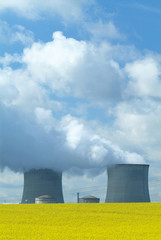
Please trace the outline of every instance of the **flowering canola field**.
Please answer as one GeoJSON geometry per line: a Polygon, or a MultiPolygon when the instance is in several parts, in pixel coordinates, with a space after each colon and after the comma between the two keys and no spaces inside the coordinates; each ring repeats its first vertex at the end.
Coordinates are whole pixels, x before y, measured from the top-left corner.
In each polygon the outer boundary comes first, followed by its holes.
{"type": "Polygon", "coordinates": [[[154,239],[156,240],[161,239],[161,203],[105,203],[101,204],[36,204],[0,205],[0,240],[41,240],[66,240],[70,239],[85,240],[83,239],[94,240],[104,239],[108,240],[112,239],[117,240],[143,240],[154,239]]]}

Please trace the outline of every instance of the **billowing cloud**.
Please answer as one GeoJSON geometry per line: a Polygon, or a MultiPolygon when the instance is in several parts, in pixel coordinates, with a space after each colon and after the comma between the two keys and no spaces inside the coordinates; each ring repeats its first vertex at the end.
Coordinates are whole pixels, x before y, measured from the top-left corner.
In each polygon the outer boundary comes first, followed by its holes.
{"type": "MultiPolygon", "coordinates": [[[[29,95],[33,93],[33,98],[37,98],[44,91],[44,95],[48,88],[53,93],[59,96],[65,96],[67,95],[79,98],[85,98],[98,103],[104,101],[108,102],[113,101],[119,101],[122,97],[122,90],[124,86],[124,74],[116,60],[111,58],[111,53],[113,49],[110,45],[106,44],[100,45],[99,46],[83,41],[78,41],[72,38],[67,38],[57,31],[53,36],[54,37],[53,41],[46,43],[34,43],[31,48],[26,48],[22,56],[21,63],[26,67],[18,70],[7,69],[6,79],[12,74],[13,81],[15,81],[14,85],[19,92],[18,98],[20,98],[24,87],[23,99],[27,91],[29,95]],[[38,93],[33,92],[36,88],[38,93]],[[26,88],[30,88],[29,92],[26,88]]],[[[4,74],[5,70],[4,68],[1,73],[4,74]]]]}
{"type": "Polygon", "coordinates": [[[3,58],[6,60],[4,65],[0,70],[0,82],[1,90],[0,99],[1,103],[0,107],[1,119],[1,168],[8,167],[13,170],[18,171],[22,171],[26,169],[45,167],[64,170],[74,167],[85,169],[86,168],[105,168],[108,164],[117,163],[144,163],[144,159],[140,153],[149,160],[153,161],[154,157],[154,152],[149,146],[155,142],[155,150],[159,148],[155,141],[155,137],[159,143],[161,136],[157,131],[158,117],[160,114],[160,109],[156,102],[160,96],[156,89],[160,89],[160,66],[159,57],[151,56],[147,56],[137,59],[133,52],[133,47],[118,46],[112,45],[106,42],[97,44],[93,42],[79,41],[73,38],[67,38],[60,32],[54,32],[52,41],[46,43],[38,42],[33,43],[31,47],[25,48],[22,55],[15,55],[15,61],[22,65],[18,68],[13,68],[14,55],[7,55],[3,58]],[[72,101],[78,102],[83,106],[95,107],[99,108],[108,113],[107,119],[107,123],[102,126],[100,123],[94,124],[84,116],[72,115],[71,109],[78,107],[72,101]],[[124,55],[122,57],[119,51],[125,49],[124,55]],[[129,63],[128,58],[126,52],[129,52],[129,63]],[[154,86],[150,83],[154,80],[154,86]]]}
{"type": "Polygon", "coordinates": [[[161,97],[161,64],[160,66],[161,59],[160,59],[153,57],[147,57],[141,60],[137,60],[134,62],[126,65],[125,70],[127,73],[130,80],[129,82],[127,91],[129,95],[131,95],[139,97],[161,97]]]}
{"type": "Polygon", "coordinates": [[[118,103],[113,113],[115,117],[114,126],[115,130],[112,134],[115,141],[120,146],[124,148],[125,147],[130,150],[131,149],[135,149],[143,155],[150,162],[160,162],[161,156],[160,150],[161,132],[160,122],[161,112],[160,102],[161,98],[161,64],[159,56],[150,55],[143,58],[126,64],[125,71],[127,74],[128,83],[125,92],[124,101],[118,103]]]}
{"type": "Polygon", "coordinates": [[[118,141],[123,146],[128,146],[128,149],[135,148],[139,151],[150,161],[155,162],[159,162],[161,157],[160,149],[161,131],[160,122],[161,112],[161,108],[159,102],[154,100],[146,99],[142,100],[138,99],[137,100],[133,100],[129,102],[120,103],[117,107],[116,113],[115,128],[118,130],[114,133],[117,135],[116,143],[118,141]]]}
{"type": "Polygon", "coordinates": [[[92,129],[88,129],[85,124],[80,120],[68,115],[63,117],[59,121],[53,118],[50,110],[41,109],[39,108],[35,110],[35,116],[23,115],[12,109],[1,107],[1,149],[0,153],[1,157],[1,168],[8,167],[15,171],[21,171],[33,168],[51,168],[61,170],[65,170],[74,166],[82,168],[103,168],[112,163],[129,162],[144,162],[143,158],[137,154],[125,152],[118,147],[112,144],[111,142],[96,135],[92,129]]]}

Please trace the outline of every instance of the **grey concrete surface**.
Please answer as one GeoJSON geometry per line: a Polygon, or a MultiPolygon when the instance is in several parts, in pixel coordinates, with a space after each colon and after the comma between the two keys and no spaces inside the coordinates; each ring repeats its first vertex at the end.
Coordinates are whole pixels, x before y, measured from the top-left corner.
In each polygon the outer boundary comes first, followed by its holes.
{"type": "Polygon", "coordinates": [[[108,181],[107,192],[105,202],[150,202],[149,190],[148,185],[148,173],[149,165],[137,164],[118,164],[116,165],[111,166],[107,168],[108,176],[108,181]]]}
{"type": "Polygon", "coordinates": [[[24,187],[23,192],[22,199],[21,203],[35,203],[35,198],[36,198],[42,195],[46,195],[53,196],[56,200],[57,203],[64,203],[64,201],[62,189],[62,173],[57,172],[50,169],[41,169],[35,170],[37,169],[33,169],[29,171],[24,173],[24,187]]]}

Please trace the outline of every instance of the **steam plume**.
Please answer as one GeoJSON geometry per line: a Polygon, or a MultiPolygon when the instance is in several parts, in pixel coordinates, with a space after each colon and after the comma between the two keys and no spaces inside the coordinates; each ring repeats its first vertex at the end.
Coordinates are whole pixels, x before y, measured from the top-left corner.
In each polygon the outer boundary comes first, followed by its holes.
{"type": "Polygon", "coordinates": [[[1,124],[0,122],[1,130],[1,160],[0,165],[2,169],[6,166],[15,171],[19,171],[28,170],[32,168],[51,168],[63,171],[72,167],[76,167],[84,169],[91,168],[103,168],[112,163],[143,163],[144,161],[142,157],[135,153],[130,153],[122,150],[106,139],[102,138],[94,133],[91,129],[87,128],[80,120],[69,115],[65,116],[59,121],[52,117],[50,110],[40,109],[40,108],[36,110],[35,117],[26,115],[24,116],[21,112],[5,107],[1,105],[0,111],[1,115],[1,124]],[[42,114],[43,120],[41,117],[42,114]]]}

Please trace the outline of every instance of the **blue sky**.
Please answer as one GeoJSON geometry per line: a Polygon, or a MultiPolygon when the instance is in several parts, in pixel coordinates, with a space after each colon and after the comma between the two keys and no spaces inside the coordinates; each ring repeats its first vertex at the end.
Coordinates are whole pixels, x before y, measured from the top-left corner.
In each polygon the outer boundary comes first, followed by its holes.
{"type": "MultiPolygon", "coordinates": [[[[69,22],[65,20],[58,14],[54,12],[49,14],[41,11],[40,16],[36,19],[28,19],[27,16],[23,17],[21,13],[15,14],[12,9],[8,10],[4,8],[4,11],[1,11],[1,20],[7,22],[11,28],[15,25],[21,25],[32,32],[36,41],[40,40],[45,42],[51,40],[51,36],[54,31],[62,31],[68,37],[73,37],[80,40],[89,40],[91,36],[84,28],[84,24],[90,22],[96,22],[101,21],[104,23],[112,21],[122,34],[126,36],[125,44],[133,44],[141,50],[148,49],[153,51],[160,52],[160,34],[161,34],[159,30],[161,26],[160,18],[161,10],[161,3],[158,1],[153,1],[134,1],[130,4],[129,1],[100,1],[93,3],[89,4],[89,6],[85,8],[83,23],[79,19],[72,21],[70,18],[69,22]]],[[[9,51],[22,51],[22,49],[15,44],[10,47],[9,51]]],[[[7,51],[8,52],[8,47],[6,41],[4,45],[1,43],[3,47],[1,50],[2,54],[7,51]]]]}
{"type": "MultiPolygon", "coordinates": [[[[89,194],[97,195],[95,185],[105,188],[107,179],[105,170],[108,164],[115,163],[150,163],[150,191],[152,201],[160,201],[161,196],[160,185],[161,174],[159,170],[161,166],[161,155],[160,151],[161,133],[160,123],[161,111],[160,105],[161,97],[161,50],[160,46],[161,34],[161,2],[154,0],[142,1],[112,0],[108,1],[84,0],[77,1],[71,0],[50,1],[34,0],[10,1],[0,2],[0,111],[1,117],[0,128],[1,132],[0,167],[3,171],[0,178],[0,202],[6,201],[19,202],[21,198],[23,181],[23,170],[46,167],[64,171],[63,184],[65,199],[70,202],[74,201],[73,192],[85,192],[85,187],[89,187],[89,194]],[[79,182],[78,186],[73,185],[75,181],[79,182]],[[70,171],[74,166],[77,170],[70,171]],[[13,198],[13,194],[16,188],[16,194],[13,198]]],[[[99,193],[103,203],[105,196],[105,190],[99,193]]]]}

